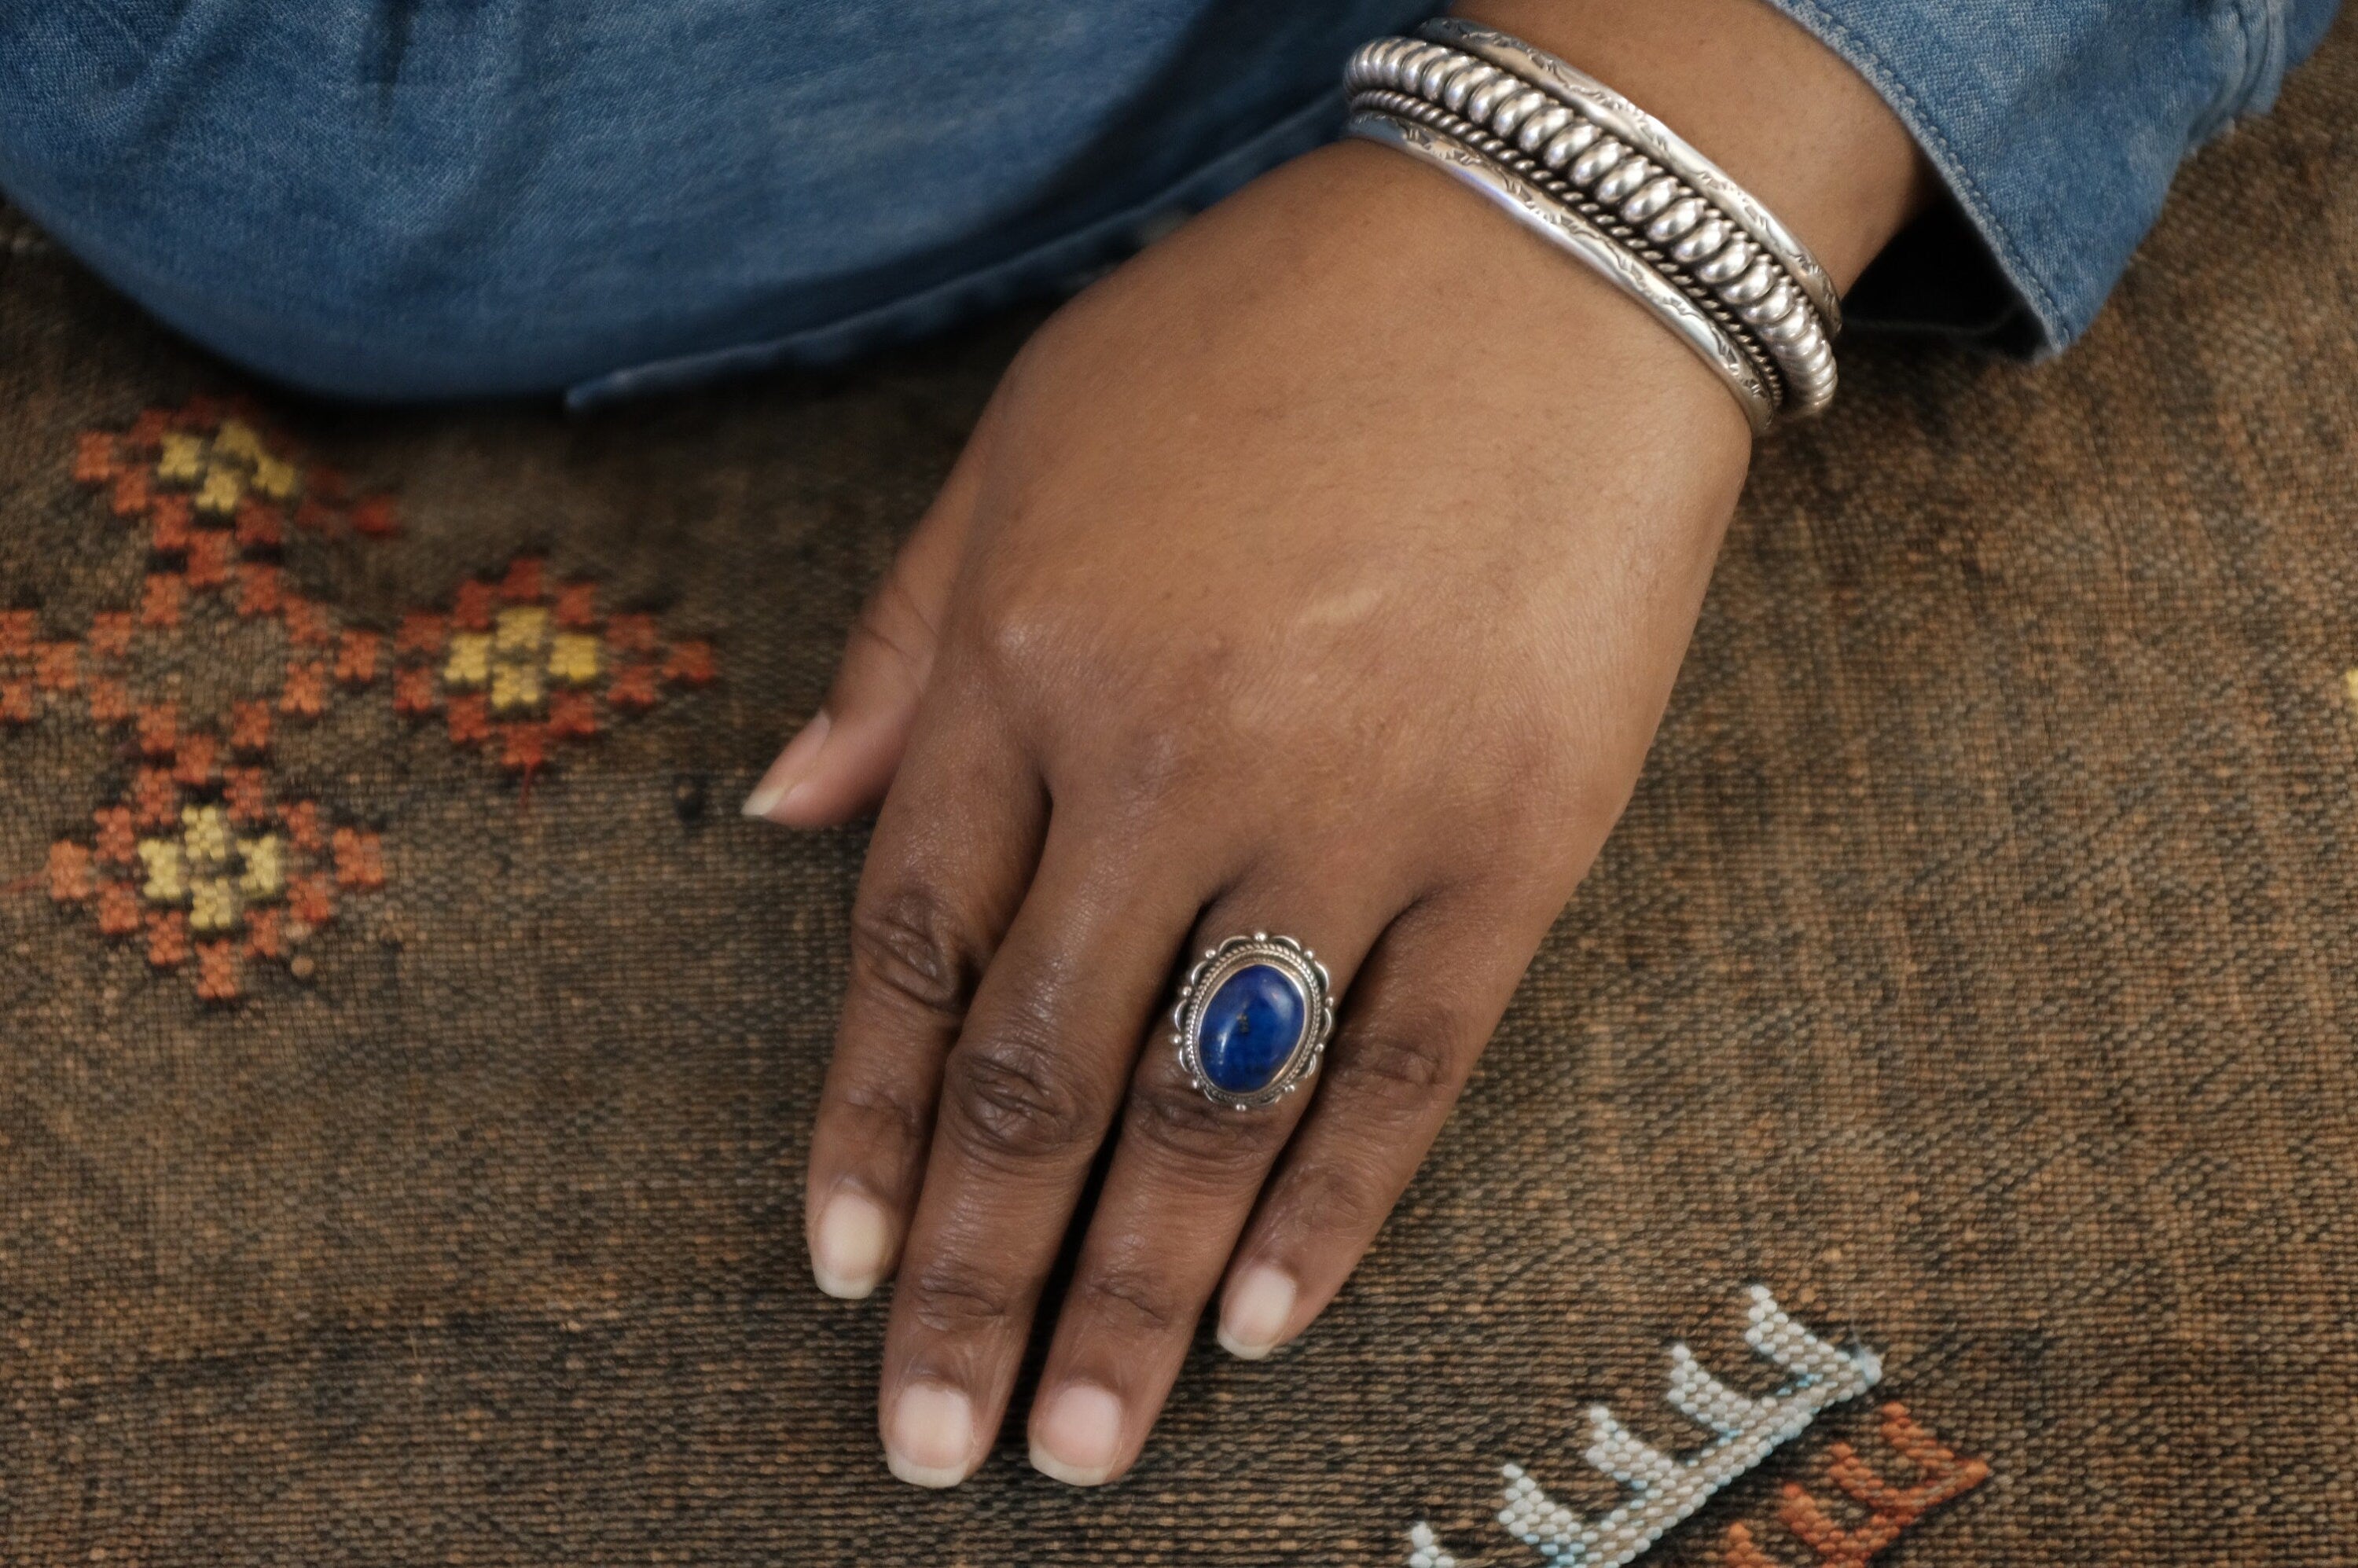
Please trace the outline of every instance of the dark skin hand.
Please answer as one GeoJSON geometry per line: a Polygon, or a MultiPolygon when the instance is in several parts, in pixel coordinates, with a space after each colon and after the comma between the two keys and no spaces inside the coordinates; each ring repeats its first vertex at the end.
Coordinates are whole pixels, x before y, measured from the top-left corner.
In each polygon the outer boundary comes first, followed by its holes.
{"type": "MultiPolygon", "coordinates": [[[[1434,171],[1390,151],[1347,143],[1277,169],[1071,302],[1027,344],[857,629],[823,710],[784,752],[747,809],[790,827],[839,824],[882,804],[855,908],[852,979],[813,1139],[806,1214],[816,1276],[830,1293],[857,1298],[896,1278],[880,1396],[880,1431],[894,1474],[923,1486],[956,1485],[983,1462],[1000,1428],[1043,1288],[1099,1152],[1114,1145],[1029,1420],[1033,1463],[1076,1485],[1112,1480],[1133,1465],[1215,1293],[1223,1345],[1255,1358],[1301,1335],[1345,1282],[1431,1144],[1544,933],[1570,898],[1630,793],[1675,676],[1750,457],[1747,428],[1728,392],[1648,313],[1434,171]],[[1301,937],[1330,968],[1342,1022],[1310,1089],[1249,1114],[1212,1106],[1178,1069],[1163,1019],[1176,970],[1222,936],[1260,930],[1301,937]]],[[[1850,69],[1758,0],[1502,0],[1467,12],[1554,50],[1649,106],[1777,211],[1845,285],[1928,196],[1928,177],[1904,130],[1850,69]]]]}

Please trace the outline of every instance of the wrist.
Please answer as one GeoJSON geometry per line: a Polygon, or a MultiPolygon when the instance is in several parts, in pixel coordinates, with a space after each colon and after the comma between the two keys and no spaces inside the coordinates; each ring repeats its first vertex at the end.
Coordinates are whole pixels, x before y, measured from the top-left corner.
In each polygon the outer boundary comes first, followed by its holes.
{"type": "Polygon", "coordinates": [[[1471,0],[1457,14],[1510,33],[1591,74],[1662,121],[1747,189],[1811,248],[1837,285],[1845,289],[1881,249],[1933,198],[1937,183],[1909,131],[1862,77],[1811,34],[1761,0],[1471,0]]]}
{"type": "Polygon", "coordinates": [[[1230,308],[1277,289],[1287,297],[1282,333],[1269,343],[1272,356],[1288,362],[1320,362],[1339,352],[1369,360],[1356,370],[1423,401],[1439,395],[1519,444],[1562,423],[1571,412],[1608,420],[1635,440],[1644,432],[1681,430],[1698,470],[1714,469],[1723,456],[1739,477],[1751,442],[1744,413],[1720,379],[1655,316],[1589,268],[1523,232],[1458,183],[1400,152],[1347,139],[1293,160],[1166,243],[1166,260],[1204,262],[1214,248],[1228,261],[1199,267],[1230,308]]]}

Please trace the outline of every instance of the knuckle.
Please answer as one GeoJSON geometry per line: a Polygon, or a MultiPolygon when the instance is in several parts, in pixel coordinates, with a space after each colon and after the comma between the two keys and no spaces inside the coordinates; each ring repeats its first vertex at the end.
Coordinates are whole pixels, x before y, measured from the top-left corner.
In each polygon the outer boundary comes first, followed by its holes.
{"type": "Polygon", "coordinates": [[[1053,1051],[1031,1043],[1003,1039],[960,1047],[951,1054],[945,1073],[944,1105],[968,1153],[988,1161],[1035,1161],[1065,1153],[1089,1141],[1095,1121],[1088,1098],[1053,1051]]]}
{"type": "Polygon", "coordinates": [[[1375,1109],[1416,1114],[1453,1094],[1458,1076],[1464,1024],[1454,1013],[1440,1010],[1405,1009],[1367,1021],[1349,1030],[1328,1054],[1329,1093],[1346,1090],[1375,1109]]]}
{"type": "Polygon", "coordinates": [[[1164,707],[1157,698],[1125,696],[1086,721],[1055,765],[1049,786],[1083,802],[1116,840],[1141,849],[1169,842],[1172,834],[1213,835],[1227,843],[1238,838],[1239,824],[1217,818],[1217,780],[1235,776],[1230,759],[1194,717],[1164,707]]]}
{"type": "Polygon", "coordinates": [[[850,1125],[865,1143],[887,1139],[904,1147],[923,1145],[931,1127],[929,1108],[902,1087],[856,1083],[828,1094],[821,1114],[850,1125]]]}
{"type": "Polygon", "coordinates": [[[926,684],[937,642],[935,629],[898,572],[890,573],[863,606],[851,629],[849,639],[853,656],[877,660],[897,669],[911,687],[921,690],[926,684]]]}
{"type": "Polygon", "coordinates": [[[1004,1282],[964,1265],[936,1261],[923,1268],[898,1288],[904,1292],[909,1312],[925,1329],[944,1336],[991,1331],[1008,1323],[1013,1314],[1013,1293],[1004,1282]]]}
{"type": "Polygon", "coordinates": [[[1320,1238],[1362,1238],[1373,1235],[1380,1226],[1397,1195],[1389,1189],[1390,1184],[1362,1158],[1335,1157],[1304,1163],[1289,1173],[1280,1193],[1282,1216],[1290,1217],[1294,1227],[1320,1238]]]}
{"type": "Polygon", "coordinates": [[[1161,705],[1151,701],[1136,705],[1132,710],[1139,721],[1125,737],[1107,770],[1108,783],[1117,798],[1151,803],[1170,799],[1192,778],[1199,776],[1204,755],[1203,727],[1178,717],[1166,717],[1161,705]]]}
{"type": "Polygon", "coordinates": [[[1118,1328],[1145,1334],[1165,1334],[1184,1326],[1191,1317],[1164,1281],[1151,1273],[1132,1268],[1114,1268],[1089,1272],[1075,1282],[1074,1291],[1086,1313],[1118,1328]]]}
{"type": "Polygon", "coordinates": [[[1269,1115],[1238,1111],[1213,1102],[1185,1082],[1161,1083],[1134,1091],[1125,1116],[1123,1138],[1161,1157],[1161,1164],[1198,1169],[1232,1181],[1239,1171],[1273,1153],[1283,1130],[1278,1119],[1269,1115]]]}
{"type": "Polygon", "coordinates": [[[1006,691],[1025,692],[1052,689],[1087,663],[1087,647],[1091,639],[1076,621],[1076,611],[1065,598],[1043,597],[1022,588],[1004,589],[974,629],[972,652],[991,685],[1006,691]]]}
{"type": "Polygon", "coordinates": [[[894,1000],[935,1020],[955,1022],[962,1015],[981,971],[976,945],[961,935],[961,925],[937,894],[921,883],[907,883],[874,900],[861,900],[853,912],[850,929],[855,981],[872,992],[894,1000]]]}

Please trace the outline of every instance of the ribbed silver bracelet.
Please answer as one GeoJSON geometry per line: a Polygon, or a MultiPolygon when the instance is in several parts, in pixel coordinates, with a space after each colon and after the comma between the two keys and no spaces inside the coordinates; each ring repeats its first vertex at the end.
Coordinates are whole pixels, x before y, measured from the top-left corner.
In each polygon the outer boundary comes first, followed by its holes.
{"type": "MultiPolygon", "coordinates": [[[[1842,329],[1839,296],[1832,281],[1805,246],[1752,196],[1661,122],[1570,64],[1497,30],[1454,19],[1440,19],[1420,30],[1433,44],[1471,54],[1507,77],[1487,83],[1463,70],[1443,90],[1444,101],[1463,92],[1469,104],[1485,85],[1492,87],[1485,116],[1494,127],[1508,103],[1534,90],[1555,102],[1531,104],[1534,112],[1565,106],[1600,133],[1581,160],[1606,158],[1608,141],[1624,148],[1595,179],[1595,191],[1659,243],[1669,239],[1673,255],[1738,308],[1777,355],[1792,387],[1785,413],[1802,418],[1823,411],[1836,388],[1832,340],[1842,329]]],[[[1528,128],[1520,114],[1503,116],[1519,133],[1528,128]]]]}
{"type": "Polygon", "coordinates": [[[1782,373],[1768,346],[1704,286],[1682,276],[1680,269],[1629,226],[1535,160],[1445,109],[1401,93],[1381,90],[1354,95],[1351,134],[1382,141],[1435,163],[1484,194],[1552,242],[1577,255],[1656,312],[1728,384],[1758,433],[1766,432],[1785,398],[1782,373]],[[1401,121],[1429,135],[1404,134],[1401,121]]]}
{"type": "Polygon", "coordinates": [[[1756,200],[1660,122],[1574,68],[1503,33],[1452,19],[1427,24],[1422,38],[1381,38],[1357,51],[1347,71],[1354,135],[1388,143],[1437,164],[1648,305],[1729,384],[1757,432],[1778,414],[1805,417],[1824,408],[1836,385],[1832,338],[1840,330],[1840,304],[1832,282],[1807,250],[1756,200]]]}

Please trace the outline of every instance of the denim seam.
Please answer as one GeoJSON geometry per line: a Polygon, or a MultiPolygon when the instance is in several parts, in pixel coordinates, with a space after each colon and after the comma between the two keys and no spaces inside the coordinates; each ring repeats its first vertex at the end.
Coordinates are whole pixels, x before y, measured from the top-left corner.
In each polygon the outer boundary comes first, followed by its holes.
{"type": "Polygon", "coordinates": [[[1920,142],[1982,236],[1993,247],[2010,280],[2024,291],[2047,329],[2059,341],[2070,338],[2070,319],[2026,254],[2020,251],[1958,152],[1923,102],[1903,82],[1874,45],[1815,0],[1773,0],[1777,5],[1833,45],[1886,96],[1920,142]]]}
{"type": "Polygon", "coordinates": [[[2288,26],[2285,12],[2288,0],[2237,0],[2237,17],[2244,41],[2244,55],[2243,79],[2229,114],[2230,119],[2248,114],[2255,104],[2272,99],[2280,73],[2288,26]]]}
{"type": "Polygon", "coordinates": [[[2266,58],[2262,41],[2255,36],[2254,11],[2257,0],[2232,0],[2241,59],[2234,62],[2231,79],[2209,119],[2208,130],[2213,134],[2232,127],[2254,97],[2266,58]]]}
{"type": "Polygon", "coordinates": [[[2266,54],[2262,38],[2255,35],[2255,11],[2265,4],[2265,0],[2236,0],[2236,16],[2243,44],[2242,69],[2232,112],[2239,114],[2256,91],[2258,77],[2265,68],[2266,54]]]}
{"type": "Polygon", "coordinates": [[[2180,159],[2231,128],[2250,90],[2255,55],[2250,20],[2250,0],[2226,0],[2212,12],[2220,53],[2234,58],[2222,59],[2216,67],[2216,83],[2203,110],[2187,125],[2180,151],[2180,159]],[[2233,17],[2233,32],[2214,22],[2222,13],[2233,17]]]}

